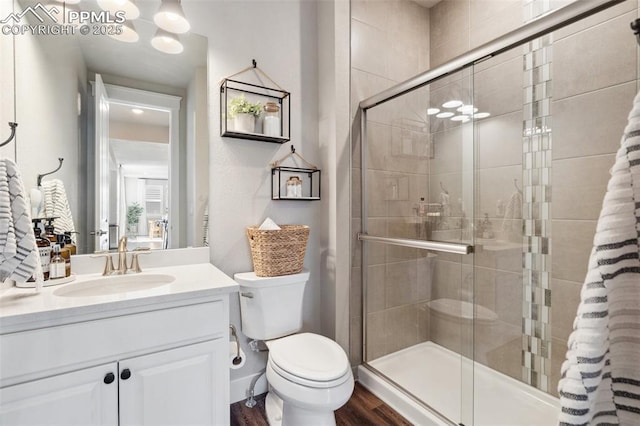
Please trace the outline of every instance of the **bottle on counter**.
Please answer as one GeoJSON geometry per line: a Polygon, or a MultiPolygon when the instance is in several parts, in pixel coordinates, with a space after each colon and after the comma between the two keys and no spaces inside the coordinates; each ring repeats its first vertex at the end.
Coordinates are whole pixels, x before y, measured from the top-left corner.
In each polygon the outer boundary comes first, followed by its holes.
{"type": "Polygon", "coordinates": [[[58,243],[60,250],[60,256],[64,259],[65,263],[65,277],[69,277],[71,274],[71,254],[70,250],[66,245],[64,241],[64,235],[57,235],[58,243]]]}
{"type": "Polygon", "coordinates": [[[49,222],[45,225],[44,230],[45,230],[44,234],[44,238],[47,238],[52,244],[56,244],[57,242],[57,238],[55,234],[55,228],[52,222],[56,219],[54,218],[47,218],[46,221],[49,222]]]}
{"type": "MultiPolygon", "coordinates": [[[[40,222],[40,219],[33,219],[34,227],[34,233],[39,254],[44,278],[45,281],[49,280],[49,269],[52,249],[51,248],[51,242],[47,239],[42,237],[42,231],[39,226],[40,222]]],[[[32,277],[27,281],[32,282],[36,282],[35,277],[32,277]]]]}
{"type": "Polygon", "coordinates": [[[64,232],[64,241],[65,247],[69,249],[70,253],[70,255],[75,255],[77,252],[77,248],[75,244],[74,245],[71,236],[71,232],[64,232]]]}
{"type": "Polygon", "coordinates": [[[53,247],[53,255],[50,262],[50,279],[53,280],[63,278],[65,278],[66,274],[66,264],[65,260],[61,255],[61,250],[59,245],[56,243],[53,247]]]}

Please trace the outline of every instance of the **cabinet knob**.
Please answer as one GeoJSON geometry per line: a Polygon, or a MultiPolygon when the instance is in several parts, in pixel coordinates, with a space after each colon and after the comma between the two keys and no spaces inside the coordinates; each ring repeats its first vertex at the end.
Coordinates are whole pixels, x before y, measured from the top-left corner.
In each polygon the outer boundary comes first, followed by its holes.
{"type": "Polygon", "coordinates": [[[105,384],[111,384],[115,379],[115,375],[111,372],[110,372],[105,375],[104,380],[103,380],[105,384]]]}
{"type": "Polygon", "coordinates": [[[131,376],[131,371],[127,368],[121,371],[120,377],[122,380],[126,380],[130,378],[131,376]]]}

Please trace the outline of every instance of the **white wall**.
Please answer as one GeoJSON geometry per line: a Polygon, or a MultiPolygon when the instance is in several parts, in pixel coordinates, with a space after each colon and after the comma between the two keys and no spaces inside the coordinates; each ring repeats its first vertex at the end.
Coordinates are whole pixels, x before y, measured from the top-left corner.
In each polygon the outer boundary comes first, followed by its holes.
{"type": "MultiPolygon", "coordinates": [[[[13,42],[14,36],[6,35],[1,35],[0,40],[0,141],[1,144],[10,136],[10,129],[7,123],[15,120],[14,101],[13,42]]],[[[14,153],[15,145],[13,142],[1,148],[0,149],[0,158],[9,158],[14,159],[14,153]]],[[[0,1],[0,17],[5,17],[9,15],[13,9],[12,2],[4,1],[0,1]]]]}
{"type": "Polygon", "coordinates": [[[80,174],[80,144],[82,124],[78,109],[78,92],[83,96],[86,90],[86,68],[78,48],[69,47],[67,37],[43,36],[35,37],[27,33],[15,37],[15,56],[16,68],[20,70],[15,80],[17,98],[16,103],[16,120],[19,124],[17,135],[17,162],[20,167],[27,190],[36,186],[37,175],[51,171],[59,166],[58,157],[65,158],[62,170],[43,179],[60,179],[64,182],[71,210],[77,230],[84,216],[79,207],[82,182],[77,178],[80,174]],[[64,59],[52,61],[51,57],[54,53],[58,56],[65,55],[64,59]],[[67,47],[63,47],[60,43],[67,43],[67,47]]]}
{"type": "Polygon", "coordinates": [[[187,246],[202,246],[204,234],[202,225],[205,209],[208,202],[209,192],[209,128],[208,96],[207,87],[207,69],[203,67],[197,67],[187,90],[186,106],[187,110],[187,171],[195,170],[195,173],[187,173],[187,246]]]}
{"type": "MultiPolygon", "coordinates": [[[[250,65],[252,59],[256,59],[259,67],[284,88],[291,92],[291,139],[298,152],[322,169],[318,146],[318,111],[316,2],[298,1],[249,1],[217,2],[183,1],[185,12],[192,23],[194,32],[208,36],[209,44],[210,164],[210,238],[212,263],[229,275],[252,270],[252,266],[245,228],[260,222],[267,216],[282,224],[308,224],[311,229],[304,266],[310,270],[311,276],[305,292],[304,315],[304,329],[316,332],[320,331],[320,306],[322,282],[321,261],[322,255],[321,238],[326,233],[322,219],[322,203],[316,202],[271,201],[270,196],[270,163],[286,154],[291,146],[220,137],[219,102],[219,84],[221,79],[250,65]]],[[[246,339],[242,338],[242,346],[248,353],[247,365],[239,370],[232,370],[231,380],[248,376],[264,368],[267,355],[250,353],[247,348],[246,339]]],[[[237,296],[231,296],[231,321],[240,331],[240,314],[237,296]]]]}

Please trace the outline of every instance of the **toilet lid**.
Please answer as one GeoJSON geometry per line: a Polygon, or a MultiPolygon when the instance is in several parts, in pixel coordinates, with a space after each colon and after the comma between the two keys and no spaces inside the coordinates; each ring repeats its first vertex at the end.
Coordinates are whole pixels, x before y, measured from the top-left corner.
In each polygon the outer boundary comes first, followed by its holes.
{"type": "Polygon", "coordinates": [[[344,350],[335,342],[323,336],[310,333],[302,333],[293,335],[270,342],[269,347],[269,359],[273,367],[282,375],[297,382],[295,378],[304,379],[303,382],[332,382],[343,378],[349,372],[350,366],[344,350]]]}

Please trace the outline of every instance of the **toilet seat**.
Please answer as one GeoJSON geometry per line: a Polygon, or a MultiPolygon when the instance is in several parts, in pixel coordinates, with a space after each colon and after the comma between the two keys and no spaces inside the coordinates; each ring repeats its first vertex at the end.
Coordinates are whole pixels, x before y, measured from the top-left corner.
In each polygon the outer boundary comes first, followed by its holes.
{"type": "Polygon", "coordinates": [[[289,336],[269,342],[269,362],[275,373],[290,381],[305,386],[315,388],[330,388],[338,386],[350,378],[350,366],[344,350],[335,342],[323,336],[310,333],[302,333],[289,336]]]}

